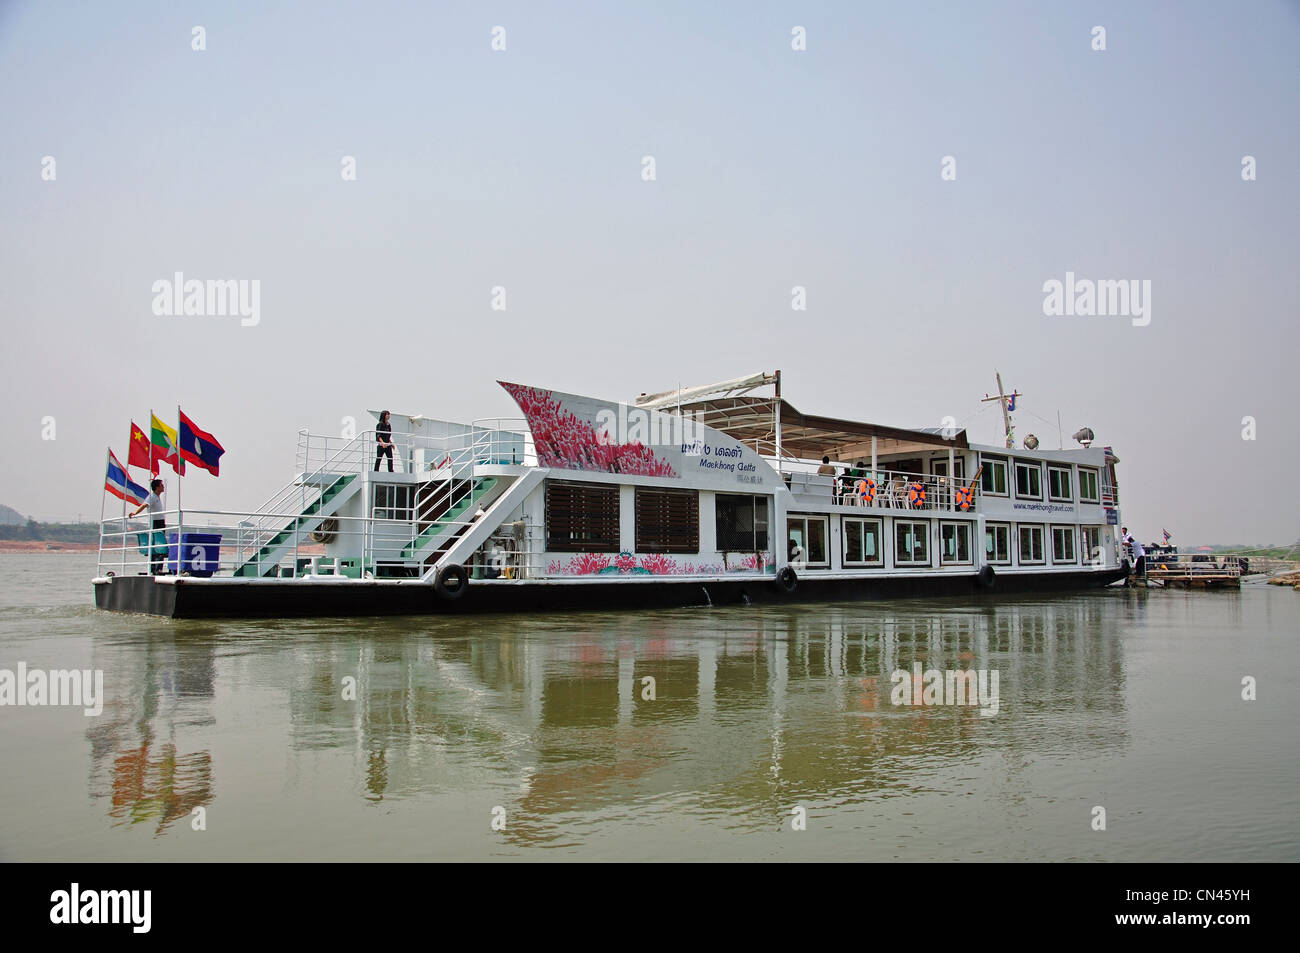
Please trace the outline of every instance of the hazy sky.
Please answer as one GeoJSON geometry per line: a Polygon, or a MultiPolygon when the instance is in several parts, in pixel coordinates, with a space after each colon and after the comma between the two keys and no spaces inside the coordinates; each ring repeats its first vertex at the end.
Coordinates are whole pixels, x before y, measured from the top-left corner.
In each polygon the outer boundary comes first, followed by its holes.
{"type": "Polygon", "coordinates": [[[1296,429],[1300,116],[1300,7],[1288,2],[1200,3],[196,3],[0,2],[0,311],[4,321],[1,502],[44,520],[98,515],[106,445],[125,459],[129,421],[180,406],[227,447],[219,480],[194,470],[183,496],[190,506],[253,508],[291,476],[298,428],[338,433],[341,419],[375,406],[457,420],[517,413],[497,378],[612,398],[781,368],[787,397],[802,410],[905,426],[939,426],[951,414],[980,442],[1000,442],[998,414],[978,399],[994,389],[994,369],[1024,395],[1016,429],[1055,447],[1058,409],[1066,436],[1086,424],[1118,452],[1124,520],[1146,539],[1168,526],[1178,541],[1289,542],[1300,536],[1296,429]],[[244,328],[237,317],[154,317],[152,284],[179,271],[191,278],[260,280],[260,324],[244,328]],[[1150,325],[1121,316],[1045,316],[1043,283],[1077,277],[1151,281],[1150,325]],[[807,288],[807,311],[791,310],[793,286],[807,288]],[[506,312],[490,309],[493,286],[506,288],[506,312]],[[1257,418],[1257,440],[1242,440],[1244,416],[1257,418]],[[792,27],[806,28],[806,51],[792,50],[792,27]],[[342,157],[356,157],[356,181],[343,180],[342,157]],[[943,157],[955,157],[956,180],[941,179],[943,157]],[[505,27],[505,51],[491,49],[493,27],[505,27]],[[204,27],[206,50],[192,50],[192,27],[204,27]],[[1256,158],[1256,181],[1241,177],[1246,155],[1256,158]],[[656,180],[643,180],[643,156],[654,156],[656,180]],[[44,417],[55,417],[56,440],[42,440],[44,417]],[[1096,25],[1105,27],[1106,51],[1092,50],[1096,25]]]}

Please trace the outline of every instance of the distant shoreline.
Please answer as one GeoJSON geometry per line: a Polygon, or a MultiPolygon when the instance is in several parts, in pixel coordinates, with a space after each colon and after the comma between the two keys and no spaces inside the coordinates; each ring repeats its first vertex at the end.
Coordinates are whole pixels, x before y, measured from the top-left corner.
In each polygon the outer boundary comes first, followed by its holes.
{"type": "Polygon", "coordinates": [[[52,554],[98,552],[98,542],[72,542],[36,540],[0,540],[0,553],[48,553],[52,554]]]}

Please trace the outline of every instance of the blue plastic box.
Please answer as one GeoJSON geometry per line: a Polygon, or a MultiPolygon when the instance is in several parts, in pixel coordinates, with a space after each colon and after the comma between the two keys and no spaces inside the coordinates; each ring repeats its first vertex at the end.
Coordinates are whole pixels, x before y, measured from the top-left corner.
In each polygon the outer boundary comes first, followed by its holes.
{"type": "Polygon", "coordinates": [[[211,577],[219,566],[221,534],[187,533],[181,534],[181,552],[180,564],[178,569],[177,533],[168,533],[168,570],[173,574],[188,573],[192,576],[206,578],[211,577]]]}

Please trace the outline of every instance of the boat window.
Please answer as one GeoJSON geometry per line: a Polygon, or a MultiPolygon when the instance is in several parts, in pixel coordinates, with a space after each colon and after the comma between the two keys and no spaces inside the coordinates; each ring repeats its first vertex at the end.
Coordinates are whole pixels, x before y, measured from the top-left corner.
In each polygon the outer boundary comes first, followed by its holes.
{"type": "Polygon", "coordinates": [[[1003,458],[993,457],[983,457],[981,461],[984,468],[981,477],[981,488],[983,493],[996,496],[1006,496],[1008,492],[1007,461],[1003,458]]]}
{"type": "Polygon", "coordinates": [[[1097,470],[1080,467],[1078,472],[1079,478],[1079,494],[1080,502],[1087,502],[1096,503],[1100,502],[1098,475],[1097,470]]]}
{"type": "Polygon", "coordinates": [[[896,521],[894,525],[895,535],[895,565],[904,566],[929,565],[930,561],[928,552],[929,524],[925,522],[896,521]]]}
{"type": "Polygon", "coordinates": [[[698,491],[637,487],[635,491],[636,553],[699,553],[699,520],[698,491]]]}
{"type": "Polygon", "coordinates": [[[615,485],[547,481],[545,506],[546,546],[548,551],[569,552],[619,552],[619,487],[615,485]]]}
{"type": "Polygon", "coordinates": [[[767,552],[769,547],[768,534],[768,498],[760,496],[724,494],[718,493],[715,498],[715,524],[717,550],[725,552],[767,552]]]}
{"type": "Polygon", "coordinates": [[[843,561],[845,565],[878,565],[882,564],[881,535],[881,521],[845,518],[843,522],[843,530],[844,548],[843,561]]]}
{"type": "Polygon", "coordinates": [[[1052,562],[1057,563],[1076,563],[1075,546],[1075,531],[1073,526],[1052,526],[1052,562]]]}
{"type": "Polygon", "coordinates": [[[1044,549],[1044,531],[1042,525],[1019,525],[1018,530],[1019,549],[1018,558],[1019,564],[1041,563],[1045,562],[1044,549]]]}
{"type": "MultiPolygon", "coordinates": [[[[931,474],[935,476],[947,476],[947,459],[935,457],[931,461],[931,474]]],[[[964,479],[965,475],[964,458],[960,456],[955,456],[954,462],[955,478],[960,481],[964,479]]]]}
{"type": "Polygon", "coordinates": [[[375,519],[402,520],[410,521],[413,517],[413,487],[409,485],[385,484],[377,484],[374,488],[374,506],[373,515],[375,519]]]}
{"type": "Polygon", "coordinates": [[[961,522],[959,523],[942,523],[940,528],[941,548],[941,564],[969,564],[972,560],[970,542],[971,528],[969,523],[961,522]]]}
{"type": "Polygon", "coordinates": [[[1010,564],[1011,560],[1010,543],[1010,524],[1004,524],[988,523],[985,530],[985,539],[986,561],[995,564],[1010,564]]]}
{"type": "Polygon", "coordinates": [[[829,562],[827,543],[827,519],[823,517],[788,517],[787,522],[788,552],[793,553],[797,545],[801,554],[796,559],[809,566],[826,566],[829,562]]]}
{"type": "Polygon", "coordinates": [[[1102,563],[1103,557],[1101,545],[1101,527],[1082,527],[1081,532],[1081,554],[1085,562],[1098,565],[1102,563]]]}
{"type": "Polygon", "coordinates": [[[1048,470],[1049,496],[1050,500],[1072,501],[1073,497],[1071,485],[1071,476],[1070,467],[1049,465],[1048,470]]]}
{"type": "Polygon", "coordinates": [[[1017,461],[1015,465],[1016,479],[1016,496],[1019,498],[1042,499],[1041,474],[1041,467],[1036,463],[1028,463],[1017,461]]]}

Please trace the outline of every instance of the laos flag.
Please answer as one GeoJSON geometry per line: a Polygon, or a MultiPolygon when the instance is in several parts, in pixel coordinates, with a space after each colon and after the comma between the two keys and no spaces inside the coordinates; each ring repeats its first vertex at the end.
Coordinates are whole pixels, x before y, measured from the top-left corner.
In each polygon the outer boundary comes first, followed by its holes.
{"type": "Polygon", "coordinates": [[[108,456],[106,480],[104,488],[113,495],[125,501],[139,504],[144,503],[150,493],[146,488],[132,482],[127,475],[127,471],[110,450],[108,456]]]}
{"type": "Polygon", "coordinates": [[[178,409],[179,423],[178,450],[181,458],[206,469],[215,476],[219,476],[219,459],[225,450],[213,435],[196,427],[188,417],[178,409]]]}

